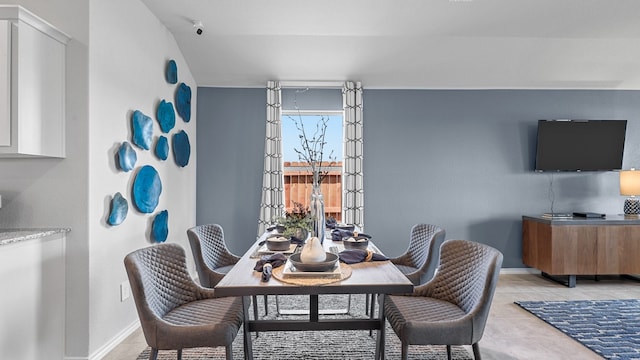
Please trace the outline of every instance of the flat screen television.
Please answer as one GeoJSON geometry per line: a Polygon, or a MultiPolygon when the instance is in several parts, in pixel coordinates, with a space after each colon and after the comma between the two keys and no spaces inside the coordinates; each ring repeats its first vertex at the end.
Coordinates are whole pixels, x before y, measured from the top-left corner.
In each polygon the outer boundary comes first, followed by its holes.
{"type": "Polygon", "coordinates": [[[598,171],[621,170],[622,164],[627,120],[538,120],[537,143],[535,163],[535,171],[598,171]]]}

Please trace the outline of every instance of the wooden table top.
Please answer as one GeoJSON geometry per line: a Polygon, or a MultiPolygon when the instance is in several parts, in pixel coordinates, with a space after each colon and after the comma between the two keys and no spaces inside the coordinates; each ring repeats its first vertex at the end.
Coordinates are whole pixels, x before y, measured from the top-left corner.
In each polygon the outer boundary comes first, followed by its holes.
{"type": "MultiPolygon", "coordinates": [[[[321,285],[298,285],[281,282],[273,277],[267,282],[261,282],[261,273],[253,270],[260,257],[252,257],[258,248],[261,241],[265,239],[268,234],[264,233],[256,242],[242,257],[236,265],[224,277],[215,288],[217,295],[222,296],[278,295],[352,294],[383,293],[411,293],[414,285],[389,261],[379,261],[350,264],[352,272],[349,278],[329,284],[321,285]]],[[[333,246],[339,246],[341,242],[333,242],[329,236],[323,244],[327,251],[333,246]]]]}

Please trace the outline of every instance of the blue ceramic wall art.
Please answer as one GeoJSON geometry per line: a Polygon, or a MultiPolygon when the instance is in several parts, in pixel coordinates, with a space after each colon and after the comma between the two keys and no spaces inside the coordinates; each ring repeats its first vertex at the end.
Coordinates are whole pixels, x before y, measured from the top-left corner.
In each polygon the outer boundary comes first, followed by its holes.
{"type": "Polygon", "coordinates": [[[126,217],[128,212],[128,203],[126,199],[122,196],[120,192],[117,192],[113,197],[111,201],[111,207],[110,214],[107,220],[107,224],[114,226],[118,225],[122,223],[126,217]]]}
{"type": "Polygon", "coordinates": [[[163,210],[155,216],[152,224],[152,228],[151,235],[153,240],[158,243],[165,242],[167,238],[168,234],[168,210],[163,210]]]}
{"type": "Polygon", "coordinates": [[[138,172],[134,180],[132,190],[133,202],[138,210],[143,213],[152,213],[158,205],[160,195],[162,191],[162,184],[158,172],[151,165],[144,165],[138,172]]]}
{"type": "Polygon", "coordinates": [[[156,156],[161,160],[166,160],[168,156],[169,151],[169,147],[168,140],[166,137],[161,135],[156,142],[155,151],[156,156]]]}
{"type": "Polygon", "coordinates": [[[171,102],[167,102],[163,99],[159,104],[157,110],[157,119],[159,123],[161,129],[163,133],[167,133],[174,128],[175,124],[175,113],[173,105],[171,102]]]}
{"type": "Polygon", "coordinates": [[[176,84],[177,82],[178,77],[177,72],[177,67],[176,62],[172,59],[167,62],[166,71],[165,70],[166,81],[171,84],[176,84]]]}
{"type": "Polygon", "coordinates": [[[132,142],[139,147],[146,150],[150,149],[152,138],[153,125],[152,120],[148,115],[144,115],[141,111],[137,110],[132,114],[132,119],[133,137],[132,142]]]}
{"type": "Polygon", "coordinates": [[[188,164],[190,156],[190,145],[189,138],[187,134],[183,129],[181,131],[173,135],[173,152],[176,163],[179,167],[184,167],[188,164]]]}
{"type": "Polygon", "coordinates": [[[118,160],[119,168],[124,171],[127,172],[131,171],[135,166],[137,159],[137,155],[133,147],[129,143],[125,141],[121,145],[118,151],[118,160]]]}
{"type": "Polygon", "coordinates": [[[181,118],[186,122],[190,122],[191,108],[191,88],[187,85],[181,82],[176,92],[176,109],[181,118]]]}

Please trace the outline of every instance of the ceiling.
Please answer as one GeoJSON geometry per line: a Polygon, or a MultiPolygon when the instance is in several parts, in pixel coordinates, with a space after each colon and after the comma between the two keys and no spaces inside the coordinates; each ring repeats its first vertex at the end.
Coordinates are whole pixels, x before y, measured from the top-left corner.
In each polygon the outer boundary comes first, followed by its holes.
{"type": "Polygon", "coordinates": [[[640,89],[640,1],[636,0],[179,0],[142,0],[174,36],[199,86],[230,87],[263,87],[267,80],[302,81],[362,81],[364,88],[449,89],[640,89]],[[197,36],[193,21],[203,22],[204,32],[197,36]]]}

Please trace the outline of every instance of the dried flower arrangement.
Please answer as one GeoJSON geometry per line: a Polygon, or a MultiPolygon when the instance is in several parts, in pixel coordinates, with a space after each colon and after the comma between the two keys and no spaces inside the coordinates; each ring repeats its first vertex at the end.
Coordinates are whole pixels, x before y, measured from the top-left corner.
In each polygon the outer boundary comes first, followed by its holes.
{"type": "Polygon", "coordinates": [[[286,237],[294,236],[299,237],[298,228],[308,232],[312,230],[313,218],[310,213],[308,207],[306,207],[301,203],[293,201],[294,206],[291,212],[285,212],[285,215],[276,219],[277,223],[286,227],[282,236],[286,237]]]}

